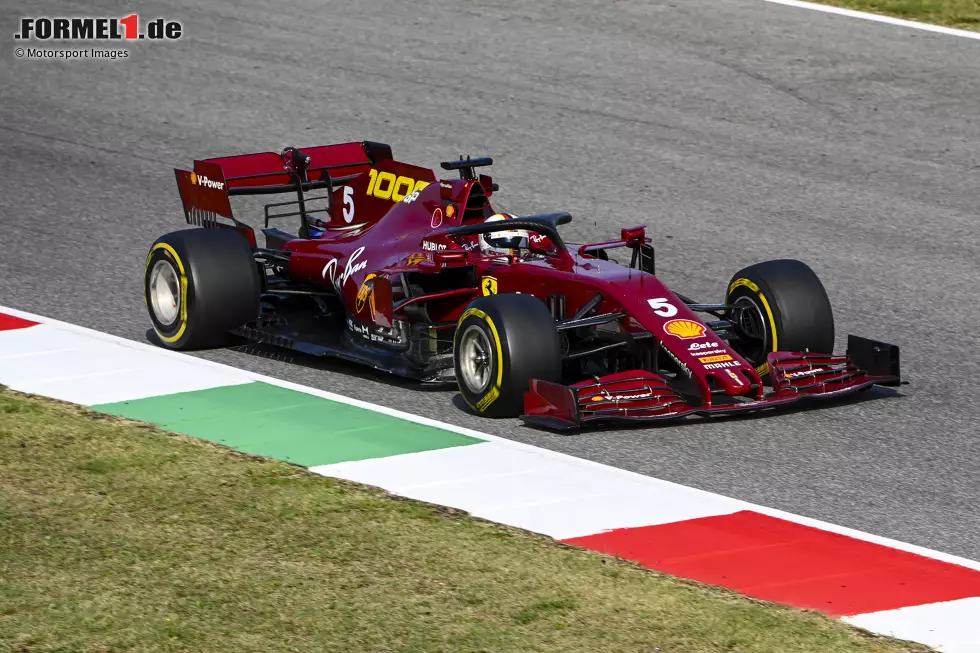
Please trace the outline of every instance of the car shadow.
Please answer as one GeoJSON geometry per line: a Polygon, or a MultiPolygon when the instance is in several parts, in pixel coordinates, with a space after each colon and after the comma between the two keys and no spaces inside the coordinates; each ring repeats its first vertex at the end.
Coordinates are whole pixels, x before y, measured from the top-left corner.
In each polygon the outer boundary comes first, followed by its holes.
{"type": "MultiPolygon", "coordinates": [[[[427,383],[403,377],[338,358],[326,356],[313,356],[269,345],[246,342],[239,342],[220,347],[198,350],[192,353],[227,351],[244,354],[252,358],[286,363],[313,370],[336,373],[401,389],[428,392],[443,392],[457,388],[455,382],[427,383]]],[[[149,343],[161,347],[165,347],[153,329],[148,329],[145,336],[149,343]]]]}

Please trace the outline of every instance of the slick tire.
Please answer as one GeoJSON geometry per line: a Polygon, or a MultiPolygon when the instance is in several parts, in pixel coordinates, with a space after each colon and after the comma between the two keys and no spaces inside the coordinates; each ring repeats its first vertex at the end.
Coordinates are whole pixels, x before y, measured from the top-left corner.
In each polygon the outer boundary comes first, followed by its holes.
{"type": "Polygon", "coordinates": [[[230,229],[191,229],[166,234],[155,242],[148,253],[144,275],[144,293],[153,328],[160,342],[169,349],[186,350],[223,346],[231,341],[228,331],[257,318],[259,313],[260,287],[259,271],[248,243],[242,235],[230,229]]]}
{"type": "Polygon", "coordinates": [[[520,416],[524,408],[524,394],[528,391],[530,379],[535,378],[560,383],[562,367],[561,344],[553,317],[545,305],[531,294],[500,294],[480,298],[470,303],[458,322],[454,338],[454,365],[460,394],[476,414],[494,418],[520,416]]]}
{"type": "Polygon", "coordinates": [[[745,268],[736,273],[729,283],[726,295],[726,304],[746,305],[746,310],[733,312],[730,319],[750,335],[758,338],[733,345],[734,349],[755,366],[764,381],[768,381],[769,370],[766,356],[773,351],[809,351],[815,353],[832,353],[835,340],[835,333],[833,313],[826,290],[814,272],[805,264],[797,260],[782,259],[763,262],[745,268]]]}

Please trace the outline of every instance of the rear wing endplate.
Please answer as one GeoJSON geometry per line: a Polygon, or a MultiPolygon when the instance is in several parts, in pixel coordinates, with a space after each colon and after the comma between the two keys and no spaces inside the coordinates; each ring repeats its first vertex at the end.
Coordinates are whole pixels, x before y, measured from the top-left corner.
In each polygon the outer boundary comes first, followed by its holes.
{"type": "Polygon", "coordinates": [[[235,221],[230,204],[226,180],[222,168],[215,164],[196,160],[193,171],[175,169],[178,188],[187,223],[207,227],[217,226],[216,222],[218,215],[235,221]]]}

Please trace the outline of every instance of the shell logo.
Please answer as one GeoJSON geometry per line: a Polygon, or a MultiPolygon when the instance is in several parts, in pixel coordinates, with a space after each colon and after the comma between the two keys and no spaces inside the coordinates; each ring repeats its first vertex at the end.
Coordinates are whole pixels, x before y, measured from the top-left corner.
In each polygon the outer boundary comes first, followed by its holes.
{"type": "Polygon", "coordinates": [[[682,339],[690,339],[703,337],[705,333],[705,327],[698,323],[690,320],[676,319],[667,322],[664,326],[664,332],[682,339]]]}
{"type": "Polygon", "coordinates": [[[192,171],[190,174],[190,181],[192,185],[196,185],[198,180],[197,177],[196,173],[192,171]]]}

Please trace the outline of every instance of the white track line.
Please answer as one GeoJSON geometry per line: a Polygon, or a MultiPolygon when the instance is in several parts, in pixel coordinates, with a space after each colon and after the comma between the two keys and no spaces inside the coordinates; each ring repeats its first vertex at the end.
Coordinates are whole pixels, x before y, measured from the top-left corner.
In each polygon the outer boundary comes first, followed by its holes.
{"type": "Polygon", "coordinates": [[[864,629],[901,639],[917,641],[937,648],[945,653],[977,653],[980,649],[980,639],[975,621],[980,613],[980,596],[952,601],[906,607],[893,610],[845,617],[843,621],[864,629]]]}
{"type": "Polygon", "coordinates": [[[980,33],[914,21],[906,20],[883,15],[864,12],[798,0],[763,0],[766,2],[838,15],[900,26],[915,29],[971,39],[980,40],[980,33]]]}
{"type": "Polygon", "coordinates": [[[563,540],[622,528],[643,527],[734,513],[745,508],[740,502],[662,482],[651,477],[637,479],[602,468],[564,462],[539,450],[529,452],[502,442],[484,442],[477,445],[434,450],[312,467],[314,473],[381,487],[395,494],[463,510],[478,517],[515,526],[563,540]]]}
{"type": "MultiPolygon", "coordinates": [[[[718,494],[591,461],[554,451],[533,446],[466,428],[355,399],[341,395],[243,370],[227,365],[165,349],[151,344],[134,341],[0,305],[0,312],[38,322],[59,326],[69,331],[134,349],[154,352],[159,355],[246,375],[253,380],[279,386],[383,414],[492,442],[496,442],[540,456],[553,458],[560,463],[590,467],[638,481],[675,487],[684,492],[702,493],[707,501],[719,497],[740,503],[743,508],[801,524],[901,550],[980,571],[980,562],[853,529],[736,499],[731,499],[718,494]]],[[[589,437],[585,434],[570,437],[589,437]]]]}

